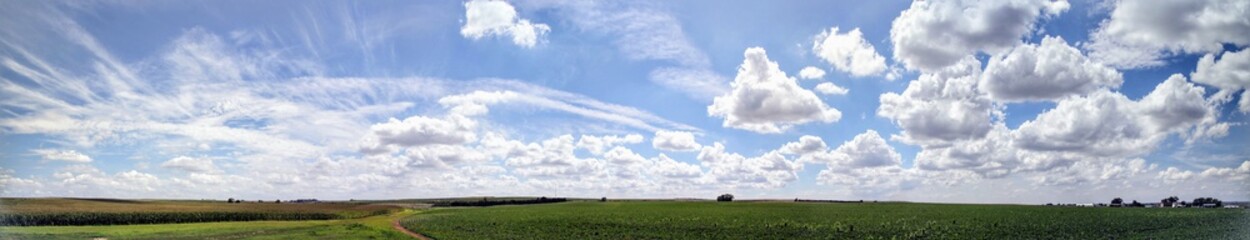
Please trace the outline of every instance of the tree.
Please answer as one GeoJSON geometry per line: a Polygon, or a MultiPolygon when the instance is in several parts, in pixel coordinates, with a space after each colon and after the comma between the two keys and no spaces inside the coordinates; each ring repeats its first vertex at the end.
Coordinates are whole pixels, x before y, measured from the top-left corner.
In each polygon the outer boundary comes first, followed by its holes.
{"type": "Polygon", "coordinates": [[[1216,207],[1223,207],[1222,203],[1223,202],[1218,199],[1213,198],[1209,197],[1201,197],[1193,200],[1192,205],[1196,207],[1203,207],[1207,204],[1213,204],[1215,208],[1216,207]]]}
{"type": "Polygon", "coordinates": [[[1120,207],[1123,205],[1123,201],[1121,198],[1117,197],[1118,198],[1114,198],[1111,202],[1111,207],[1120,207]]]}
{"type": "Polygon", "coordinates": [[[277,201],[276,199],[274,203],[281,203],[281,201],[279,198],[277,201]]]}
{"type": "Polygon", "coordinates": [[[1130,205],[1129,203],[1129,207],[1145,207],[1145,205],[1135,200],[1134,199],[1130,205]]]}
{"type": "Polygon", "coordinates": [[[606,202],[607,200],[607,198],[606,197],[602,197],[600,200],[600,202],[606,202]]]}
{"type": "Polygon", "coordinates": [[[733,201],[734,196],[731,194],[724,194],[717,197],[717,201],[724,202],[728,202],[733,201]]]}
{"type": "Polygon", "coordinates": [[[1179,200],[1179,198],[1175,196],[1171,196],[1160,201],[1162,207],[1173,207],[1179,200]]]}
{"type": "Polygon", "coordinates": [[[234,203],[235,201],[233,198],[229,198],[228,201],[228,203],[234,203]]]}

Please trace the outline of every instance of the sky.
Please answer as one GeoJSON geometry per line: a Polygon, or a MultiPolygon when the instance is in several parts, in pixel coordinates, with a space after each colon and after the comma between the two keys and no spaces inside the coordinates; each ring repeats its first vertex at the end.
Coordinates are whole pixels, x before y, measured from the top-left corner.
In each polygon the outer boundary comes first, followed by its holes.
{"type": "Polygon", "coordinates": [[[219,199],[385,199],[466,196],[546,196],[630,198],[709,198],[728,192],[744,199],[825,199],[984,203],[1104,202],[1116,197],[1151,202],[1170,196],[1250,200],[1250,90],[1250,2],[1235,0],[1098,1],[1026,0],[982,1],[646,1],[472,0],[468,1],[0,1],[0,196],[219,199]]]}

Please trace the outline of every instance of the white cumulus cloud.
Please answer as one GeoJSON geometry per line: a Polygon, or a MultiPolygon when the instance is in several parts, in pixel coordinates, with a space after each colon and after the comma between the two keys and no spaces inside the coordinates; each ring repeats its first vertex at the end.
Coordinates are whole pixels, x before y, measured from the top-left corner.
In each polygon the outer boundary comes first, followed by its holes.
{"type": "Polygon", "coordinates": [[[1142,0],[1114,0],[1109,19],[1103,21],[1098,28],[1090,33],[1090,44],[1084,46],[1091,51],[1090,56],[1097,60],[1119,68],[1137,68],[1164,65],[1164,58],[1172,54],[1218,52],[1223,50],[1223,43],[1245,46],[1250,43],[1250,21],[1245,20],[1250,8],[1250,2],[1239,0],[1166,0],[1162,1],[1142,0]]]}
{"type": "Polygon", "coordinates": [[[850,91],[847,89],[837,85],[830,82],[823,82],[814,87],[816,91],[826,95],[845,95],[850,91]]]}
{"type": "Polygon", "coordinates": [[[1203,98],[1204,89],[1189,82],[1181,75],[1176,74],[1166,80],[1139,101],[1134,101],[1121,94],[1104,90],[1095,92],[1083,97],[1068,98],[1060,101],[1056,107],[1041,114],[1036,119],[1025,122],[1017,129],[1015,141],[1017,146],[1027,150],[1040,151],[1077,153],[1089,156],[1106,156],[1133,157],[1149,152],[1170,133],[1182,133],[1188,130],[1201,131],[1210,127],[1226,128],[1225,123],[1217,123],[1218,113],[1212,103],[1203,98]]]}
{"type": "Polygon", "coordinates": [[[38,155],[45,161],[61,161],[75,163],[87,163],[92,162],[92,158],[89,156],[75,150],[65,150],[43,149],[35,149],[31,151],[38,155]]]}
{"type": "Polygon", "coordinates": [[[707,174],[717,183],[727,186],[753,188],[771,188],[780,187],[797,179],[796,171],[800,166],[777,151],[772,151],[756,157],[748,158],[736,153],[726,152],[725,147],[722,143],[717,142],[710,146],[704,146],[697,158],[704,167],[708,168],[707,174]]]}
{"type": "Polygon", "coordinates": [[[673,151],[695,151],[702,147],[695,139],[693,133],[682,131],[670,131],[662,130],[656,132],[652,142],[652,147],[658,150],[673,151]]]}
{"type": "Polygon", "coordinates": [[[162,163],[160,166],[164,168],[176,169],[179,170],[196,173],[208,173],[219,172],[219,170],[210,158],[202,157],[194,158],[196,157],[178,156],[162,163]]]}
{"type": "Polygon", "coordinates": [[[496,0],[472,0],[464,3],[465,9],[465,21],[460,31],[462,36],[476,40],[489,36],[511,36],[513,43],[519,46],[529,48],[535,46],[550,29],[549,25],[538,23],[531,23],[528,19],[520,18],[515,8],[506,1],[496,0]]]}
{"type": "Polygon", "coordinates": [[[807,79],[811,80],[823,78],[827,73],[823,70],[812,66],[808,66],[801,69],[798,74],[800,79],[807,79]]]}
{"type": "Polygon", "coordinates": [[[965,56],[977,52],[986,52],[993,53],[1020,44],[1022,38],[1032,30],[1040,16],[1056,15],[1066,10],[1070,5],[1064,0],[1013,0],[991,1],[951,0],[949,1],[915,1],[893,21],[891,29],[891,41],[894,45],[894,58],[911,69],[930,70],[940,69],[958,62],[965,56]]]}
{"type": "Polygon", "coordinates": [[[745,58],[732,85],[733,90],[725,95],[716,97],[708,109],[709,115],[724,118],[723,126],[761,133],[780,133],[793,126],[815,121],[830,123],[841,119],[841,112],[828,106],[812,92],[799,86],[794,78],[789,77],[779,69],[777,63],[769,60],[764,49],[755,47],[747,49],[744,53],[745,58]]]}
{"type": "Polygon", "coordinates": [[[862,168],[901,165],[901,157],[875,130],[868,130],[863,133],[857,135],[852,139],[844,143],[835,149],[831,151],[834,157],[833,162],[836,166],[847,168],[862,168]]]}
{"type": "Polygon", "coordinates": [[[623,136],[617,135],[607,135],[603,136],[587,135],[582,135],[578,140],[576,145],[581,148],[585,149],[592,153],[597,155],[603,153],[605,149],[615,146],[626,144],[636,144],[644,141],[644,136],[637,134],[628,134],[623,136]]]}
{"type": "Polygon", "coordinates": [[[979,88],[987,92],[992,99],[998,101],[1019,101],[1056,100],[1064,97],[1081,95],[1103,88],[1118,88],[1123,81],[1122,75],[1117,71],[1086,58],[1079,50],[1070,46],[1060,37],[1045,37],[1039,45],[1028,44],[1019,46],[1000,55],[991,58],[979,83],[979,88]]]}
{"type": "MultiPolygon", "coordinates": [[[[871,44],[863,38],[862,32],[857,27],[843,34],[839,32],[839,27],[833,27],[816,36],[812,49],[815,54],[838,70],[849,73],[853,76],[859,77],[882,74],[886,69],[885,58],[881,56],[871,44]]],[[[805,76],[801,70],[800,76],[805,76]]]]}
{"type": "Polygon", "coordinates": [[[462,144],[477,140],[475,131],[476,121],[459,115],[452,115],[444,119],[428,117],[418,115],[409,117],[402,120],[391,118],[387,122],[375,124],[370,127],[370,135],[366,136],[361,148],[366,152],[374,153],[385,152],[377,149],[390,146],[405,147],[414,147],[430,145],[443,145],[462,144]]]}
{"type": "MultiPolygon", "coordinates": [[[[1198,61],[1196,71],[1191,74],[1192,80],[1195,82],[1217,87],[1221,89],[1220,98],[1226,98],[1237,92],[1250,88],[1250,52],[1243,48],[1242,50],[1233,52],[1226,52],[1221,55],[1217,61],[1215,54],[1207,54],[1198,61]]],[[[1241,112],[1250,112],[1250,91],[1244,91],[1240,101],[1238,105],[1241,112]]]]}
{"type": "Polygon", "coordinates": [[[902,137],[907,142],[917,144],[942,144],[961,139],[974,139],[983,137],[992,127],[991,116],[1001,113],[993,105],[986,95],[976,87],[980,74],[980,62],[971,57],[966,57],[957,64],[934,72],[921,75],[917,80],[913,80],[902,93],[886,93],[879,96],[881,104],[877,111],[877,115],[891,120],[903,130],[902,137]]]}

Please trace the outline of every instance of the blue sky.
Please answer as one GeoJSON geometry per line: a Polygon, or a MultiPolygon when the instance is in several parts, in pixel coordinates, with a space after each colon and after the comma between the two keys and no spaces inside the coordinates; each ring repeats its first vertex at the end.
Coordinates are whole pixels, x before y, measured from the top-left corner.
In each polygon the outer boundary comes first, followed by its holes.
{"type": "Polygon", "coordinates": [[[0,14],[0,193],[4,196],[59,196],[173,198],[409,198],[478,195],[554,195],[584,197],[707,197],[727,191],[748,198],[810,198],[1019,203],[1099,201],[1115,197],[1150,201],[1172,195],[1250,200],[1246,118],[1250,60],[1246,4],[1235,1],[1181,1],[1152,4],[1135,1],[909,1],[716,2],[478,1],[250,2],[4,2],[0,14]]]}

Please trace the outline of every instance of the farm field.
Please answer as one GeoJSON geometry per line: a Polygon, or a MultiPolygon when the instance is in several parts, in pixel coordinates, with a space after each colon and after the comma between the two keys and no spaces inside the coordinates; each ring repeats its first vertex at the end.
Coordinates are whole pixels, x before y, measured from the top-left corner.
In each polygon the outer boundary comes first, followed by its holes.
{"type": "Polygon", "coordinates": [[[94,238],[117,239],[412,239],[392,228],[392,221],[418,212],[411,209],[388,214],[355,219],[296,221],[215,222],[211,223],[161,224],[99,226],[64,226],[0,227],[0,239],[90,239],[94,238]]]}
{"type": "Polygon", "coordinates": [[[142,200],[88,199],[36,198],[32,199],[0,199],[0,226],[90,225],[148,224],[232,221],[283,220],[324,220],[357,218],[385,214],[401,209],[400,207],[387,205],[344,203],[254,203],[227,203],[215,201],[185,201],[169,200],[147,201],[142,200]]]}
{"type": "Polygon", "coordinates": [[[1101,239],[1116,238],[1197,239],[1250,239],[1250,212],[1238,209],[1171,209],[1047,207],[1043,206],[888,203],[849,204],[827,203],[754,202],[576,202],[544,205],[436,209],[402,219],[403,227],[436,239],[837,239],[1101,239]]]}

